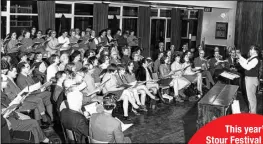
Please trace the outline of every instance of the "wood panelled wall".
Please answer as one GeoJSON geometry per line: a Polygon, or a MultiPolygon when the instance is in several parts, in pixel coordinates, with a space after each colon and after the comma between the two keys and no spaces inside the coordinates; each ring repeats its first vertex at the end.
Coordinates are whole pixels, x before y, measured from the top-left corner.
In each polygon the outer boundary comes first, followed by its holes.
{"type": "Polygon", "coordinates": [[[263,1],[238,1],[237,6],[236,18],[235,39],[235,45],[240,49],[243,54],[246,54],[249,50],[249,46],[253,44],[255,44],[259,45],[262,50],[263,44],[263,1]]]}

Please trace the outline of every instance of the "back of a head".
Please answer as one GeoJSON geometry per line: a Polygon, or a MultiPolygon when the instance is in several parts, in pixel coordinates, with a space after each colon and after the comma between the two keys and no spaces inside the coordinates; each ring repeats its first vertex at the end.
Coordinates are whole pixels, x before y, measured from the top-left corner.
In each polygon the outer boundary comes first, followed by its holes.
{"type": "Polygon", "coordinates": [[[103,106],[105,110],[113,110],[116,106],[116,100],[114,98],[115,95],[111,93],[107,94],[107,95],[103,97],[103,106]]]}

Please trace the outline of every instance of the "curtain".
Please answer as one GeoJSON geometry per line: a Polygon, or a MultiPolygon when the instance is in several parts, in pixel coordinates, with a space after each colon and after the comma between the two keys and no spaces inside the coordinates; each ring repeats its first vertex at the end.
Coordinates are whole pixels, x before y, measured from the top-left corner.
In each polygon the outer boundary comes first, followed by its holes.
{"type": "Polygon", "coordinates": [[[109,28],[108,27],[108,4],[96,3],[94,4],[93,13],[93,28],[95,31],[97,35],[98,35],[101,30],[109,28]]]}
{"type": "Polygon", "coordinates": [[[146,56],[150,56],[150,51],[151,53],[150,46],[150,7],[147,7],[139,6],[138,18],[137,25],[137,35],[140,39],[139,40],[139,46],[143,49],[142,54],[142,55],[146,57],[146,56]]]}
{"type": "Polygon", "coordinates": [[[179,50],[180,49],[181,39],[181,27],[182,23],[180,9],[174,8],[172,8],[171,19],[171,45],[174,45],[176,50],[179,50]]]}
{"type": "Polygon", "coordinates": [[[46,31],[48,28],[55,29],[55,1],[37,1],[38,18],[39,30],[46,31]]]}
{"type": "Polygon", "coordinates": [[[196,47],[201,44],[202,44],[202,38],[201,33],[202,35],[202,29],[203,15],[203,10],[198,10],[198,21],[197,30],[196,43],[196,47]]]}

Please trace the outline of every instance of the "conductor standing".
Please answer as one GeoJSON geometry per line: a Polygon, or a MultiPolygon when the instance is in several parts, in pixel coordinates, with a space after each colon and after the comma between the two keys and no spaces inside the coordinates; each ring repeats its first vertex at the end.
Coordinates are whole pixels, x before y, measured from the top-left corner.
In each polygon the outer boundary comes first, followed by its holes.
{"type": "Polygon", "coordinates": [[[256,114],[257,110],[257,105],[256,90],[259,83],[259,78],[258,80],[259,74],[259,70],[260,66],[259,59],[258,54],[259,56],[259,49],[257,46],[251,45],[253,46],[250,46],[249,54],[249,58],[247,59],[243,58],[239,53],[238,56],[240,65],[245,69],[245,79],[246,91],[249,104],[249,112],[252,113],[256,114]]]}

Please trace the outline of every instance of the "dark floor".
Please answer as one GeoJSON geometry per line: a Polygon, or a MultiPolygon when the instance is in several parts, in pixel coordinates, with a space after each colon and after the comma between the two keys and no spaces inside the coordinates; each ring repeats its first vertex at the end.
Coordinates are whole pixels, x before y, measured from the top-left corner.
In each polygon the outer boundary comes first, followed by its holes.
{"type": "MultiPolygon", "coordinates": [[[[142,113],[140,116],[136,116],[130,112],[129,114],[132,120],[134,125],[128,129],[124,132],[125,136],[130,137],[133,143],[184,143],[188,142],[191,137],[196,131],[197,106],[197,102],[186,102],[182,103],[176,104],[173,103],[169,105],[159,103],[156,110],[150,110],[146,113],[142,113]]],[[[237,98],[240,103],[241,112],[247,112],[248,108],[243,96],[239,92],[237,98]]],[[[258,96],[258,113],[263,114],[263,98],[261,92],[258,96]]],[[[63,134],[60,127],[55,126],[55,129],[59,136],[63,139],[63,134]]],[[[119,118],[122,115],[118,115],[119,118]]]]}
{"type": "MultiPolygon", "coordinates": [[[[139,116],[133,116],[134,125],[128,129],[124,132],[125,136],[129,136],[133,142],[138,143],[154,143],[152,142],[161,143],[186,143],[196,131],[196,127],[195,127],[197,112],[197,107],[196,102],[186,102],[181,104],[171,105],[158,105],[158,109],[155,111],[150,111],[146,113],[139,116]]],[[[247,112],[248,110],[247,105],[242,95],[239,92],[237,98],[240,102],[240,106],[241,112],[247,112]]],[[[258,96],[258,113],[263,114],[263,98],[261,92],[258,96]]]]}

